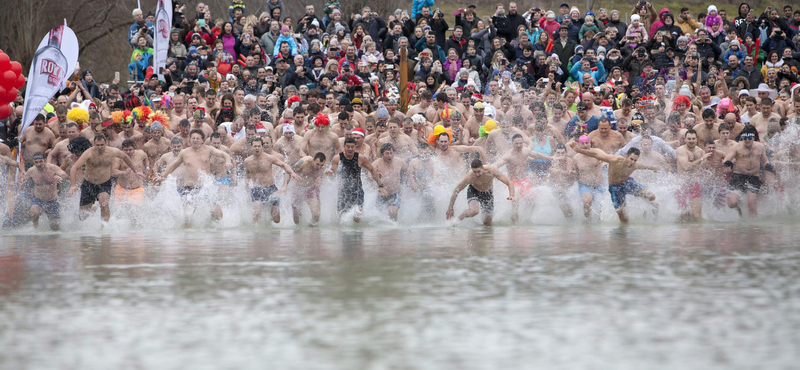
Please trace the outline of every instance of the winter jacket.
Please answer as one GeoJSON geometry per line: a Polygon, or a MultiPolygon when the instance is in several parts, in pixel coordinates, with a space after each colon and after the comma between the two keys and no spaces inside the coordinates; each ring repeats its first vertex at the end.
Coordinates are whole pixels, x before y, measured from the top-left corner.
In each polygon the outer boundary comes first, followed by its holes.
{"type": "Polygon", "coordinates": [[[701,26],[698,22],[691,18],[685,21],[679,16],[677,20],[677,26],[681,29],[683,34],[689,34],[694,35],[694,31],[701,28],[701,26]]]}
{"type": "MultiPolygon", "coordinates": [[[[666,14],[670,13],[669,9],[665,8],[662,8],[659,12],[658,20],[654,21],[650,28],[649,37],[652,38],[660,27],[664,26],[664,20],[665,14],[666,14]]],[[[673,21],[674,23],[674,18],[673,21]]]]}
{"type": "Polygon", "coordinates": [[[463,36],[460,40],[456,40],[452,34],[446,41],[444,49],[446,53],[453,47],[456,51],[459,57],[465,53],[466,51],[467,40],[463,36]]]}
{"type": "Polygon", "coordinates": [[[744,51],[740,48],[735,51],[729,48],[728,48],[723,57],[723,61],[727,66],[728,62],[728,59],[730,55],[736,55],[740,63],[744,61],[745,55],[744,51]]]}
{"type": "Polygon", "coordinates": [[[585,33],[585,32],[590,30],[594,32],[596,34],[595,35],[600,32],[595,22],[592,26],[588,26],[585,22],[581,27],[579,33],[579,40],[583,40],[585,33]]]}
{"type": "Polygon", "coordinates": [[[280,52],[280,47],[281,43],[285,41],[288,42],[291,49],[291,54],[294,55],[298,54],[298,46],[294,39],[291,35],[286,36],[280,35],[276,40],[273,52],[273,57],[276,57],[280,52]]]}
{"type": "Polygon", "coordinates": [[[416,19],[416,15],[420,13],[422,8],[426,6],[432,9],[432,8],[435,4],[435,0],[413,0],[412,5],[412,10],[410,16],[412,19],[416,19]]]}
{"type": "MultiPolygon", "coordinates": [[[[603,63],[597,63],[592,66],[597,68],[589,72],[594,79],[594,83],[596,86],[600,83],[604,82],[606,78],[606,71],[604,67],[603,63]]],[[[582,85],[583,81],[583,75],[586,71],[581,70],[581,63],[579,62],[574,64],[570,70],[570,74],[574,81],[579,81],[582,85]]]]}

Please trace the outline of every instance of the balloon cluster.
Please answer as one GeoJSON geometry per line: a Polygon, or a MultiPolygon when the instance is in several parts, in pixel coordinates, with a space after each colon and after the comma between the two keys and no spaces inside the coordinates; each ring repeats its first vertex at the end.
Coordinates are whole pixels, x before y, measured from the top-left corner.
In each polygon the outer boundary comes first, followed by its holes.
{"type": "Polygon", "coordinates": [[[11,115],[12,109],[9,103],[13,102],[18,97],[18,90],[24,86],[26,80],[22,73],[22,65],[16,61],[11,61],[8,55],[0,50],[0,119],[6,119],[11,115]]]}

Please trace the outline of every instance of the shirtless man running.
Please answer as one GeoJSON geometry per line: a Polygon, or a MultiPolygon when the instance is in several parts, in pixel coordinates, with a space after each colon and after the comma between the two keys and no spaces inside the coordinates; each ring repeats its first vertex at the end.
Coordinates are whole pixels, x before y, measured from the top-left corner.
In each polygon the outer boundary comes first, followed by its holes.
{"type": "Polygon", "coordinates": [[[254,208],[253,222],[257,225],[260,220],[262,209],[264,204],[271,204],[271,214],[273,222],[277,224],[280,223],[280,216],[279,201],[277,198],[278,193],[282,194],[286,191],[286,187],[282,188],[279,192],[274,180],[272,169],[273,165],[283,167],[287,174],[297,181],[302,179],[293,171],[291,167],[276,156],[270,155],[263,152],[264,142],[262,138],[258,137],[251,140],[251,147],[252,155],[245,159],[244,163],[246,184],[250,190],[254,208]]]}
{"type": "MultiPolygon", "coordinates": [[[[123,151],[106,145],[107,141],[105,135],[97,134],[94,138],[92,147],[84,152],[72,167],[70,175],[71,183],[69,194],[73,195],[77,190],[76,180],[78,172],[82,170],[85,164],[84,177],[81,187],[79,219],[83,220],[88,216],[88,212],[95,202],[99,202],[103,221],[108,222],[110,218],[109,200],[112,187],[112,170],[115,159],[119,159],[132,168],[137,167],[123,151]]],[[[134,169],[134,173],[139,172],[134,169]]]]}
{"type": "MultiPolygon", "coordinates": [[[[324,172],[324,168],[327,163],[327,159],[323,153],[320,152],[315,154],[313,158],[309,156],[304,157],[297,161],[291,168],[296,172],[300,178],[291,193],[292,197],[292,202],[293,220],[295,224],[299,224],[301,215],[300,206],[303,202],[307,203],[311,212],[311,226],[316,226],[320,219],[320,212],[321,208],[320,204],[319,189],[321,178],[324,172]]],[[[285,176],[283,188],[288,186],[291,176],[285,176]]]]}
{"type": "MultiPolygon", "coordinates": [[[[577,171],[580,198],[583,204],[584,215],[587,220],[590,219],[594,202],[596,197],[601,197],[605,192],[603,186],[604,180],[602,170],[604,163],[597,159],[581,153],[577,153],[573,158],[575,162],[575,167],[577,171]]],[[[578,140],[578,147],[583,150],[587,150],[591,149],[591,141],[587,135],[581,135],[578,140]]]]}
{"type": "Polygon", "coordinates": [[[574,183],[576,179],[576,170],[575,161],[571,158],[567,156],[567,150],[564,144],[558,143],[555,148],[552,164],[549,169],[550,179],[553,186],[553,192],[565,217],[572,218],[572,210],[569,204],[569,197],[566,192],[574,183]]]}
{"type": "Polygon", "coordinates": [[[711,152],[707,153],[697,145],[698,137],[694,129],[688,129],[684,137],[685,144],[676,150],[677,164],[677,173],[680,177],[680,187],[676,194],[679,205],[684,211],[681,219],[696,221],[700,220],[702,216],[702,197],[703,191],[700,181],[700,166],[715,153],[711,152]]]}
{"type": "MultiPolygon", "coordinates": [[[[66,181],[69,175],[54,164],[46,164],[42,152],[33,154],[33,162],[34,166],[24,173],[23,182],[32,179],[34,184],[33,191],[33,195],[29,212],[34,228],[38,227],[39,216],[43,212],[48,216],[51,230],[59,230],[60,210],[60,206],[58,202],[58,183],[66,181]]],[[[11,161],[8,165],[16,166],[17,162],[11,161]]],[[[2,158],[6,157],[0,157],[0,164],[2,164],[2,158]]]]}
{"type": "Polygon", "coordinates": [[[609,189],[615,209],[621,222],[628,223],[628,218],[625,212],[625,198],[628,194],[647,199],[657,208],[655,202],[655,195],[633,180],[630,176],[636,169],[647,169],[656,171],[660,168],[638,164],[637,161],[640,153],[639,149],[634,148],[630,148],[624,157],[622,156],[608,154],[597,148],[586,149],[575,147],[576,152],[609,163],[608,177],[609,185],[609,189]]]}
{"type": "MultiPolygon", "coordinates": [[[[230,155],[222,151],[209,146],[204,145],[205,137],[203,131],[194,129],[190,133],[190,137],[191,147],[182,150],[177,157],[166,169],[162,175],[156,177],[156,181],[161,181],[183,164],[182,186],[178,190],[185,204],[185,211],[192,207],[193,197],[197,194],[202,184],[200,178],[201,173],[211,174],[211,156],[223,157],[225,160],[225,165],[228,170],[233,168],[230,155]]],[[[218,220],[222,218],[222,211],[218,204],[214,204],[212,214],[212,218],[218,220]]],[[[192,212],[187,212],[185,221],[187,227],[189,224],[189,217],[192,212]]]]}
{"type": "Polygon", "coordinates": [[[406,163],[402,159],[395,159],[395,148],[393,144],[389,143],[383,143],[380,149],[380,158],[376,160],[372,163],[373,167],[377,170],[381,177],[382,184],[388,196],[379,198],[379,204],[387,207],[390,218],[394,221],[397,221],[401,200],[401,183],[405,178],[408,171],[406,163]]]}
{"type": "Polygon", "coordinates": [[[117,183],[114,192],[114,198],[115,202],[132,206],[137,206],[141,205],[144,199],[144,182],[149,169],[149,160],[147,155],[141,150],[136,149],[136,145],[133,140],[127,139],[122,143],[122,150],[131,160],[135,164],[132,168],[128,166],[120,160],[116,158],[112,175],[117,178],[117,183]]]}
{"type": "Polygon", "coordinates": [[[758,206],[758,194],[762,184],[761,177],[762,168],[766,171],[775,171],[767,158],[765,145],[757,141],[758,134],[755,125],[748,125],[743,130],[740,136],[741,141],[730,149],[724,159],[724,165],[732,168],[732,174],[729,182],[730,188],[727,200],[729,208],[736,208],[741,214],[740,201],[741,196],[745,195],[750,216],[757,216],[758,206]]]}
{"type": "Polygon", "coordinates": [[[19,140],[20,144],[23,162],[26,168],[29,168],[33,166],[33,154],[38,152],[45,153],[54,146],[55,140],[55,135],[49,130],[45,130],[46,127],[44,115],[39,114],[34,119],[32,126],[25,129],[19,140]]]}
{"type": "Polygon", "coordinates": [[[514,191],[514,187],[506,176],[499,171],[496,167],[483,165],[481,160],[477,159],[472,161],[471,165],[471,169],[460,183],[456,187],[453,192],[446,214],[446,219],[449,220],[454,216],[454,205],[458,195],[464,188],[468,186],[467,195],[468,205],[468,209],[458,216],[458,221],[476,216],[479,212],[479,206],[484,215],[483,222],[485,226],[491,226],[494,206],[493,185],[493,180],[496,178],[503,183],[508,186],[509,192],[508,200],[515,202],[514,191]]]}
{"type": "Polygon", "coordinates": [[[282,127],[282,137],[274,144],[274,150],[284,156],[284,160],[290,163],[295,163],[307,154],[302,150],[305,145],[303,137],[296,135],[294,125],[290,124],[284,124],[282,127]]]}
{"type": "Polygon", "coordinates": [[[67,122],[66,125],[67,130],[66,133],[66,140],[59,141],[47,156],[47,164],[54,164],[59,166],[65,162],[70,154],[68,147],[70,140],[80,136],[80,132],[76,123],[74,122],[67,122]]]}
{"type": "MultiPolygon", "coordinates": [[[[527,168],[528,164],[531,160],[536,159],[551,161],[552,157],[536,152],[526,147],[521,134],[515,134],[512,138],[512,148],[502,156],[494,166],[499,169],[506,165],[508,176],[520,199],[530,198],[532,195],[532,186],[527,175],[527,168]]],[[[519,206],[518,202],[512,202],[512,223],[517,223],[519,218],[519,206]]]]}

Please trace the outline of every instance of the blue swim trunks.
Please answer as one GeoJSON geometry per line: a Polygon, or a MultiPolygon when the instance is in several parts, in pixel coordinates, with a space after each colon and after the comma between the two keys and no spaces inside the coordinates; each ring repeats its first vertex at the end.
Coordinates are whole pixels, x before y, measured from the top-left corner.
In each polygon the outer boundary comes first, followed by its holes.
{"type": "Polygon", "coordinates": [[[604,189],[601,185],[597,186],[592,186],[581,183],[579,183],[579,192],[581,196],[586,193],[591,193],[591,194],[593,198],[598,195],[602,195],[604,193],[604,189]]]}
{"type": "Polygon", "coordinates": [[[628,194],[632,195],[636,195],[645,188],[643,186],[636,182],[631,178],[629,177],[626,181],[620,184],[610,185],[609,187],[609,191],[611,194],[612,201],[615,209],[621,209],[625,204],[625,198],[628,194]]]}
{"type": "Polygon", "coordinates": [[[229,176],[227,176],[222,178],[218,178],[215,180],[215,184],[218,186],[230,186],[231,181],[231,177],[229,176]]]}

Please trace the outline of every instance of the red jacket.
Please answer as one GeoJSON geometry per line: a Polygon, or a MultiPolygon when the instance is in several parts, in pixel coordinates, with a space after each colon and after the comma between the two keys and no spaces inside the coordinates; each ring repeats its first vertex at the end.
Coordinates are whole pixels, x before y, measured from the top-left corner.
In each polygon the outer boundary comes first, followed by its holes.
{"type": "MultiPolygon", "coordinates": [[[[214,42],[216,38],[213,34],[207,34],[209,33],[199,33],[209,48],[213,48],[214,42]]],[[[195,32],[193,30],[186,34],[185,40],[187,44],[187,45],[191,45],[192,38],[195,32]]]]}

